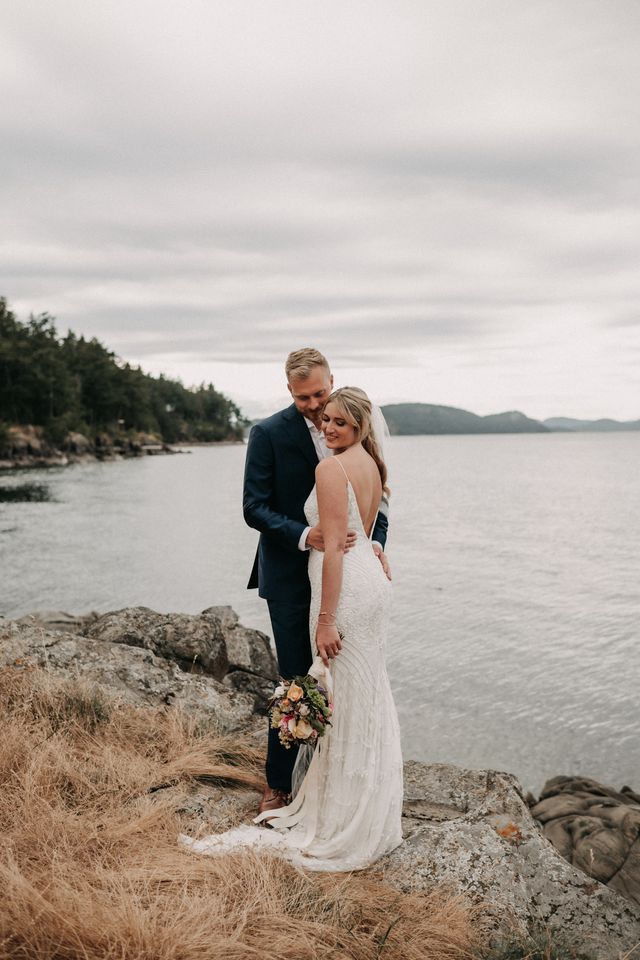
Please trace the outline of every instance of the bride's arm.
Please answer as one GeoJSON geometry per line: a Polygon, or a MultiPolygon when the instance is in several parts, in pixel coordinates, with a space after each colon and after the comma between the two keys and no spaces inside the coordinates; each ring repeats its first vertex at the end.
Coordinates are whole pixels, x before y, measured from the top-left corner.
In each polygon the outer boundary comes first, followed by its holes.
{"type": "Polygon", "coordinates": [[[324,548],[322,572],[322,586],[320,614],[316,635],[318,651],[325,664],[339,653],[341,646],[340,638],[335,623],[335,617],[341,590],[344,552],[348,523],[348,498],[345,477],[339,465],[332,462],[331,457],[319,462],[316,471],[316,487],[319,515],[319,524],[324,534],[324,548]]]}

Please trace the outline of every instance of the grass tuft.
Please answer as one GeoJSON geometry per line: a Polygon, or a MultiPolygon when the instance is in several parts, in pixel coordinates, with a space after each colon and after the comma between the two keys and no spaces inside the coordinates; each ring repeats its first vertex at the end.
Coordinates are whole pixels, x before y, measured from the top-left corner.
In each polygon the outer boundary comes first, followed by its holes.
{"type": "Polygon", "coordinates": [[[504,942],[486,951],[481,951],[478,955],[478,960],[596,960],[594,953],[576,947],[564,941],[562,937],[547,930],[542,929],[533,932],[527,937],[517,937],[510,941],[504,942]]]}

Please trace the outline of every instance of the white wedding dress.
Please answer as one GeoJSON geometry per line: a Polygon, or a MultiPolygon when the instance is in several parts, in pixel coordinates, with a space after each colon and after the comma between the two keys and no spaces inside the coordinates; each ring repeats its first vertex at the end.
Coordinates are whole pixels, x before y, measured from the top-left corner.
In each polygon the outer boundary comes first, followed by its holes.
{"type": "MultiPolygon", "coordinates": [[[[364,869],[392,850],[402,841],[401,820],[403,785],[399,724],[385,665],[385,646],[392,588],[364,530],[354,491],[347,477],[348,523],[358,534],[356,545],[344,557],[342,586],[335,622],[343,638],[341,652],[331,663],[330,671],[333,688],[333,724],[318,742],[298,792],[288,806],[263,814],[273,829],[247,825],[196,840],[181,835],[180,842],[196,852],[215,855],[245,847],[270,849],[305,869],[324,871],[347,871],[364,869]]],[[[308,561],[311,586],[310,635],[314,639],[320,607],[323,553],[312,550],[308,561]]],[[[315,486],[305,504],[305,515],[310,526],[317,525],[319,518],[315,486]]]]}

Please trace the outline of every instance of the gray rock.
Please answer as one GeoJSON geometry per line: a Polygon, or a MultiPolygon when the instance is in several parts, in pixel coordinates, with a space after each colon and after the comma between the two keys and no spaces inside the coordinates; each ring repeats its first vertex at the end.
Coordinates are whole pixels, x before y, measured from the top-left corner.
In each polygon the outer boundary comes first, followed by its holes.
{"type": "Polygon", "coordinates": [[[230,689],[253,696],[256,710],[264,713],[267,702],[273,693],[274,685],[278,675],[277,663],[272,651],[269,638],[259,631],[245,627],[239,624],[237,615],[230,606],[208,607],[200,616],[211,618],[219,624],[224,636],[229,663],[227,675],[224,682],[230,689]]]}
{"type": "Polygon", "coordinates": [[[33,625],[35,621],[45,630],[80,634],[94,639],[148,649],[164,659],[173,661],[182,669],[192,674],[204,673],[224,682],[229,691],[242,693],[252,698],[256,712],[264,713],[278,674],[277,664],[267,635],[239,624],[237,615],[230,606],[209,607],[199,615],[161,614],[145,607],[126,608],[100,615],[96,613],[74,615],[59,611],[38,611],[17,621],[33,625]]]}
{"type": "Polygon", "coordinates": [[[63,443],[63,449],[71,453],[81,455],[89,453],[93,447],[91,440],[82,433],[71,431],[66,436],[63,443]]]}
{"type": "Polygon", "coordinates": [[[22,622],[0,621],[0,665],[23,667],[29,664],[37,664],[53,671],[60,676],[72,677],[79,676],[98,683],[111,693],[130,703],[144,705],[177,705],[223,732],[238,730],[251,719],[253,712],[253,699],[238,693],[233,694],[221,683],[210,676],[186,673],[174,663],[157,656],[149,649],[70,633],[45,631],[35,620],[31,625],[23,618],[22,622]]]}
{"type": "Polygon", "coordinates": [[[540,800],[531,806],[531,815],[543,825],[544,835],[565,859],[594,879],[604,882],[640,907],[640,796],[627,786],[618,791],[587,778],[560,777],[548,781],[543,788],[540,800]]]}
{"type": "Polygon", "coordinates": [[[426,889],[442,882],[480,903],[494,905],[497,929],[506,934],[511,930],[521,934],[539,924],[570,939],[583,950],[591,949],[600,960],[614,959],[640,942],[640,911],[609,888],[589,878],[566,862],[546,839],[530,814],[518,781],[510,774],[491,771],[470,771],[443,764],[425,765],[409,761],[405,766],[405,842],[381,864],[387,879],[403,889],[426,889]]]}
{"type": "Polygon", "coordinates": [[[161,614],[144,607],[133,607],[110,612],[101,616],[84,631],[86,636],[93,639],[148,649],[161,657],[175,661],[182,669],[192,673],[205,673],[221,681],[225,677],[229,664],[224,634],[219,619],[209,616],[196,616],[184,614],[161,614]]]}
{"type": "MultiPolygon", "coordinates": [[[[497,941],[526,936],[529,931],[545,927],[552,935],[601,960],[618,960],[640,941],[640,912],[607,887],[592,881],[564,861],[547,841],[526,808],[518,782],[512,775],[490,771],[466,771],[446,764],[405,763],[404,843],[376,866],[386,880],[402,890],[425,890],[444,885],[490,911],[493,921],[493,939],[497,941]]],[[[194,835],[222,831],[254,817],[259,795],[241,789],[213,788],[200,783],[189,798],[177,794],[178,808],[189,818],[188,831],[194,835]]],[[[264,729],[252,724],[253,742],[264,742],[264,729]]]]}
{"type": "Polygon", "coordinates": [[[252,697],[254,705],[254,711],[266,716],[268,703],[274,691],[274,682],[240,670],[236,670],[228,673],[223,682],[230,691],[235,691],[252,697]]]}
{"type": "Polygon", "coordinates": [[[259,631],[247,628],[239,624],[237,615],[230,606],[209,607],[201,613],[201,617],[208,618],[218,624],[225,640],[230,671],[239,670],[275,681],[278,675],[277,665],[268,636],[259,631]]]}

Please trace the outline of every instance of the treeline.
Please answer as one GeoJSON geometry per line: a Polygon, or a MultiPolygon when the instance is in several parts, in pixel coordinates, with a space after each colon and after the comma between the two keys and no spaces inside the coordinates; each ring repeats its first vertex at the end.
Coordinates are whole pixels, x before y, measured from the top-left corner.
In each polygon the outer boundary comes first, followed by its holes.
{"type": "Polygon", "coordinates": [[[70,331],[63,337],[59,337],[53,318],[46,313],[21,323],[9,309],[5,299],[0,297],[0,436],[9,425],[41,425],[48,440],[55,445],[61,445],[71,430],[93,437],[104,431],[112,436],[136,432],[156,433],[166,442],[189,441],[216,441],[241,439],[246,421],[237,406],[210,384],[189,390],[179,381],[147,375],[139,368],[124,362],[95,338],[88,340],[70,331]]]}

